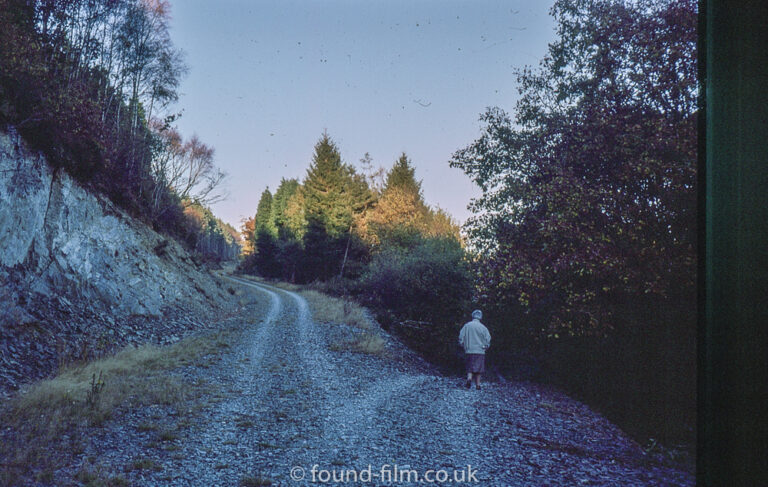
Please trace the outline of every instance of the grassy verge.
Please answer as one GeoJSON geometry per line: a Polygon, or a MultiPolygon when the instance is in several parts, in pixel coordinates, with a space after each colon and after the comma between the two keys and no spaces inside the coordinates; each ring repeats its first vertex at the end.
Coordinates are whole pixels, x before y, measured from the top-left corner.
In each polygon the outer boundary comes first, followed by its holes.
{"type": "Polygon", "coordinates": [[[350,351],[358,353],[362,353],[380,356],[386,355],[386,343],[384,339],[378,336],[366,332],[361,336],[355,339],[345,341],[338,343],[331,344],[329,348],[333,351],[350,351]]]}
{"type": "Polygon", "coordinates": [[[236,277],[298,293],[306,299],[312,312],[313,319],[318,322],[325,323],[347,324],[366,330],[371,330],[377,327],[364,308],[351,299],[334,297],[308,287],[280,281],[268,281],[257,276],[245,275],[240,275],[236,277]]]}
{"type": "Polygon", "coordinates": [[[361,328],[365,330],[372,330],[375,326],[373,322],[369,317],[364,308],[351,300],[333,297],[324,294],[313,290],[303,290],[299,292],[307,301],[311,309],[314,320],[319,322],[336,323],[342,323],[361,328]]]}
{"type": "Polygon", "coordinates": [[[381,356],[386,355],[386,341],[373,333],[377,326],[363,307],[352,300],[330,296],[319,291],[294,284],[282,282],[268,282],[254,276],[238,276],[257,282],[265,283],[278,288],[298,293],[306,300],[309,306],[314,320],[320,323],[347,324],[364,330],[363,334],[353,339],[332,344],[330,349],[334,351],[350,351],[381,356]]]}
{"type": "Polygon", "coordinates": [[[386,341],[374,333],[376,326],[363,307],[351,300],[329,296],[314,290],[303,290],[299,292],[307,301],[312,312],[313,318],[316,322],[337,323],[342,323],[354,326],[364,330],[362,334],[352,339],[332,344],[329,348],[334,351],[349,351],[380,356],[386,355],[386,341]]]}
{"type": "MultiPolygon", "coordinates": [[[[210,394],[214,386],[200,381],[193,382],[173,373],[174,369],[189,365],[208,367],[217,360],[221,351],[229,347],[236,330],[232,328],[193,336],[167,347],[148,345],[137,348],[130,346],[112,356],[85,363],[74,364],[64,367],[55,377],[38,382],[0,406],[4,429],[0,437],[0,456],[3,460],[0,478],[0,485],[14,485],[31,476],[40,482],[49,483],[53,481],[53,472],[69,464],[72,458],[82,453],[96,430],[120,410],[156,404],[179,407],[206,394],[210,394]]],[[[112,485],[109,479],[90,479],[86,485],[112,485]]]]}

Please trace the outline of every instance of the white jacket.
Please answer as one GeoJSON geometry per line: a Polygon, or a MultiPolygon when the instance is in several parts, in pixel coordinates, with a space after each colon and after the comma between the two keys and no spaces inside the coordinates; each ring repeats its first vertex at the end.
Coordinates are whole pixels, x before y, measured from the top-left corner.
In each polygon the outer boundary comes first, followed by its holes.
{"type": "Polygon", "coordinates": [[[490,346],[491,337],[487,328],[477,319],[473,320],[465,324],[462,328],[459,335],[459,343],[464,349],[465,353],[472,354],[484,354],[486,349],[490,346]]]}

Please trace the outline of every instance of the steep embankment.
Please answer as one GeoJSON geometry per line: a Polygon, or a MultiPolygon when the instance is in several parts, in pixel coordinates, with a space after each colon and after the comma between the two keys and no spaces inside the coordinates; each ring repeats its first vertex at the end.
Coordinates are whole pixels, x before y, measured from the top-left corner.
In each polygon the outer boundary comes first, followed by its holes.
{"type": "Polygon", "coordinates": [[[201,271],[187,252],[175,242],[160,235],[130,217],[106,199],[89,191],[64,172],[50,167],[43,156],[30,150],[18,134],[11,130],[0,134],[0,308],[0,393],[13,390],[23,383],[49,373],[58,363],[80,356],[89,356],[130,341],[172,341],[187,328],[195,326],[214,311],[231,304],[231,297],[223,285],[207,272],[201,271]]]}

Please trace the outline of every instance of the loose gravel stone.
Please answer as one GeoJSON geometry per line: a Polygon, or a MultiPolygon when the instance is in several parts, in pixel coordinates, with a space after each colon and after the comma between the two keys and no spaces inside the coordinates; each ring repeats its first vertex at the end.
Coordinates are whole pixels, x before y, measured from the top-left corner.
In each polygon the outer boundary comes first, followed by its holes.
{"type": "Polygon", "coordinates": [[[236,345],[222,353],[210,368],[188,367],[180,372],[190,381],[206,381],[217,386],[199,401],[197,412],[183,414],[169,406],[152,406],[130,411],[112,420],[90,441],[78,464],[70,466],[58,476],[74,475],[89,459],[103,472],[119,475],[135,486],[235,486],[247,480],[281,486],[330,485],[419,485],[429,471],[444,471],[452,481],[435,482],[438,486],[463,480],[482,486],[641,486],[694,485],[694,476],[646,456],[641,448],[614,425],[588,407],[555,390],[531,383],[486,383],[480,391],[463,389],[463,378],[444,376],[380,329],[375,332],[387,341],[386,352],[380,355],[358,353],[330,346],[350,340],[359,331],[343,325],[313,322],[306,301],[296,293],[239,279],[237,283],[257,296],[245,310],[253,315],[241,317],[243,331],[236,345]],[[345,473],[349,482],[338,481],[345,473]]]}

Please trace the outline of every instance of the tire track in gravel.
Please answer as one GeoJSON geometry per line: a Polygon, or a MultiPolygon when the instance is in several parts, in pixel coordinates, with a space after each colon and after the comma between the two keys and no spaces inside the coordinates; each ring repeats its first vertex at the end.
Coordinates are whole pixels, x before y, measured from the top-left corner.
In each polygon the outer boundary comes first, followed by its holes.
{"type": "MultiPolygon", "coordinates": [[[[185,464],[183,470],[193,475],[183,481],[191,481],[193,485],[199,485],[202,479],[220,485],[229,485],[232,480],[224,469],[218,468],[230,459],[240,458],[247,463],[253,463],[256,450],[253,446],[255,439],[251,436],[244,436],[239,426],[253,421],[255,411],[263,401],[269,389],[263,385],[264,377],[257,369],[264,364],[266,351],[274,348],[280,338],[276,332],[276,326],[285,309],[277,293],[259,287],[258,289],[269,297],[269,308],[264,317],[247,340],[235,353],[236,362],[243,365],[245,373],[237,375],[232,388],[239,392],[234,397],[218,403],[214,411],[209,414],[207,424],[199,430],[201,434],[185,445],[185,464]]],[[[237,284],[250,285],[248,281],[226,277],[237,284]]]]}
{"type": "MultiPolygon", "coordinates": [[[[286,295],[291,298],[295,307],[296,320],[284,319],[283,326],[291,323],[296,330],[298,335],[296,341],[290,344],[291,351],[297,354],[304,365],[301,370],[316,388],[315,394],[321,394],[325,400],[333,393],[338,393],[339,386],[338,373],[333,362],[329,357],[325,341],[318,329],[313,324],[310,310],[307,301],[296,293],[286,290],[242,279],[233,278],[239,283],[259,290],[269,295],[273,302],[278,303],[278,307],[282,309],[282,302],[279,294],[286,295]],[[324,385],[332,387],[316,387],[320,385],[324,385]]],[[[252,362],[254,365],[260,361],[260,357],[252,362]]],[[[256,352],[256,355],[263,354],[263,350],[256,352]]],[[[261,344],[254,344],[254,350],[261,344]]],[[[327,401],[318,400],[322,405],[327,401]]],[[[259,341],[258,336],[253,339],[259,341]]],[[[279,346],[288,345],[283,343],[279,346]]]]}
{"type": "MultiPolygon", "coordinates": [[[[398,367],[378,357],[329,350],[329,342],[339,339],[334,325],[314,324],[307,302],[297,293],[250,281],[232,279],[238,283],[263,292],[271,299],[270,311],[244,347],[250,352],[248,399],[239,398],[223,408],[228,415],[287,411],[285,422],[270,422],[280,449],[274,453],[258,448],[257,440],[265,440],[264,432],[231,433],[239,442],[233,453],[247,451],[249,464],[275,481],[273,485],[318,485],[308,478],[294,482],[287,475],[291,466],[312,467],[337,471],[396,464],[423,474],[428,469],[460,470],[471,464],[481,485],[570,485],[587,482],[596,485],[615,485],[619,479],[632,479],[625,485],[669,485],[662,474],[652,474],[641,466],[633,467],[599,459],[579,438],[564,440],[565,426],[586,426],[589,415],[574,416],[562,425],[550,417],[557,414],[557,402],[530,394],[536,387],[486,383],[482,392],[463,389],[460,379],[398,367]],[[288,407],[289,402],[275,400],[288,388],[297,392],[293,402],[303,402],[304,408],[288,407]],[[256,371],[285,362],[292,364],[270,376],[263,376],[256,371]],[[543,414],[549,418],[542,423],[538,418],[543,414]],[[536,433],[532,438],[524,430],[536,433]]],[[[382,480],[372,485],[418,485],[410,482],[386,482],[382,480]]],[[[232,485],[213,472],[218,485],[232,485]]],[[[606,440],[595,434],[595,441],[606,440]]],[[[566,405],[573,400],[562,398],[566,405]]]]}
{"type": "MultiPolygon", "coordinates": [[[[464,389],[462,378],[445,376],[431,368],[418,366],[396,354],[371,355],[358,353],[343,344],[375,330],[362,330],[338,324],[315,323],[305,298],[294,292],[230,276],[229,281],[248,289],[251,300],[237,319],[237,341],[207,356],[199,365],[184,371],[188,380],[211,385],[210,392],[183,407],[154,405],[108,430],[105,451],[89,451],[108,467],[126,469],[131,485],[175,487],[190,486],[235,486],[247,479],[267,479],[275,486],[316,486],[309,477],[313,464],[327,471],[361,471],[370,465],[374,472],[387,465],[424,474],[429,468],[457,472],[471,465],[479,482],[474,485],[491,486],[651,485],[694,485],[690,474],[647,462],[640,448],[603,417],[563,394],[529,383],[486,383],[481,391],[464,389]],[[147,423],[170,431],[170,438],[163,440],[161,432],[141,432],[147,423]],[[307,477],[298,481],[288,475],[293,467],[305,468],[307,477]],[[131,463],[146,453],[149,467],[131,467],[131,463]]],[[[365,485],[419,485],[420,482],[388,481],[380,477],[365,485]]],[[[382,334],[388,340],[386,350],[403,351],[402,345],[382,334]]]]}
{"type": "Polygon", "coordinates": [[[271,294],[277,292],[291,297],[297,307],[297,324],[299,340],[293,345],[305,365],[304,370],[315,390],[312,396],[316,411],[322,420],[322,429],[308,455],[302,455],[300,460],[308,467],[317,463],[321,468],[344,462],[348,467],[365,467],[371,464],[374,469],[396,460],[406,468],[420,467],[421,472],[431,468],[449,468],[472,465],[478,457],[486,428],[478,421],[473,396],[469,391],[456,389],[455,381],[443,377],[420,374],[400,373],[380,374],[373,381],[365,382],[358,377],[355,370],[344,370],[344,361],[337,366],[329,354],[322,328],[314,323],[306,300],[296,293],[256,283],[252,286],[271,294]],[[361,386],[358,394],[352,386],[354,382],[361,386]],[[424,449],[413,447],[424,444],[424,449]]]}
{"type": "Polygon", "coordinates": [[[236,467],[238,477],[243,475],[243,465],[249,472],[259,472],[269,477],[282,477],[289,470],[289,466],[307,458],[310,453],[324,450],[324,445],[313,441],[333,405],[328,399],[339,394],[339,380],[333,364],[328,357],[323,338],[313,324],[307,302],[296,293],[235,277],[226,276],[229,280],[267,295],[270,303],[267,312],[253,331],[247,330],[241,343],[235,348],[229,367],[218,372],[233,381],[225,400],[218,403],[196,435],[186,444],[180,485],[233,485],[233,469],[224,467],[236,467]],[[298,401],[304,403],[304,408],[299,415],[295,405],[298,401]],[[286,393],[300,391],[294,401],[286,393]]]}

